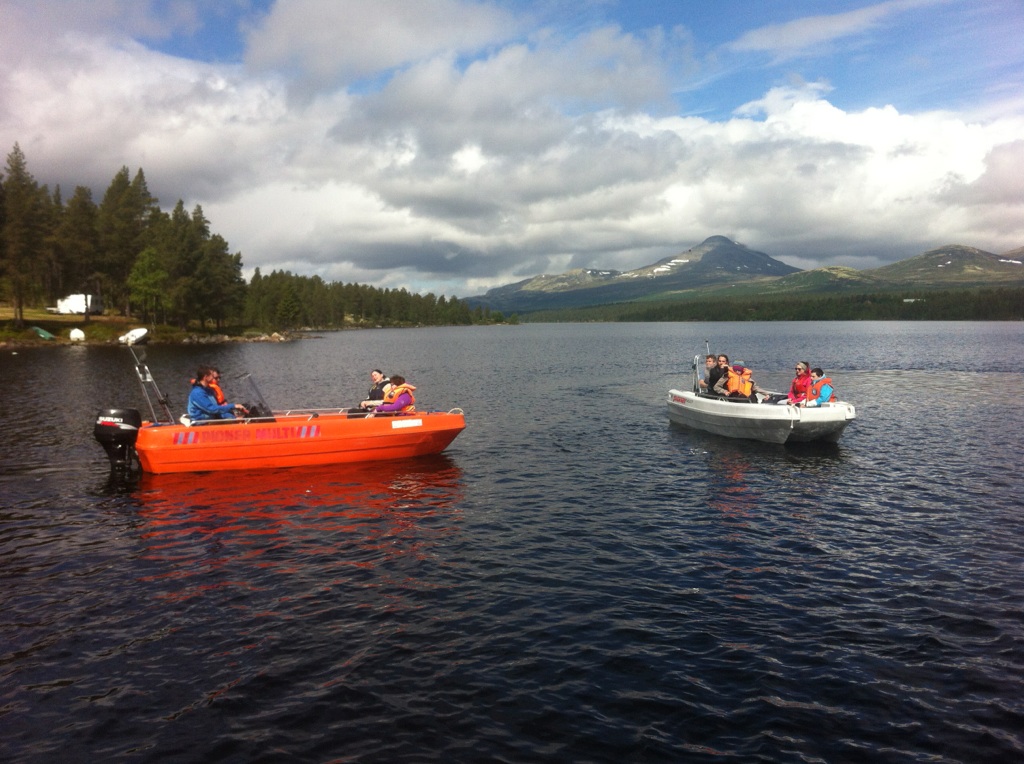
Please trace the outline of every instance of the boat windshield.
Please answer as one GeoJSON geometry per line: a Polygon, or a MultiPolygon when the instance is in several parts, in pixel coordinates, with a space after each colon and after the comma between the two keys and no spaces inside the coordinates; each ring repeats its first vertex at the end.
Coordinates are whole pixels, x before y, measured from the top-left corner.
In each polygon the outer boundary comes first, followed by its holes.
{"type": "Polygon", "coordinates": [[[273,416],[271,409],[265,400],[256,382],[251,373],[246,373],[240,378],[248,389],[248,395],[246,399],[246,405],[249,410],[249,417],[269,417],[273,416]]]}

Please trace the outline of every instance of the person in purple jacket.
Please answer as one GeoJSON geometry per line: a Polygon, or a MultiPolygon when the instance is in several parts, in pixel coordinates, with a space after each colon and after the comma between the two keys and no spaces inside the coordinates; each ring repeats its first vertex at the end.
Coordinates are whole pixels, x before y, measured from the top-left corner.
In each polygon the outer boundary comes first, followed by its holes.
{"type": "Polygon", "coordinates": [[[399,375],[392,375],[389,385],[385,386],[384,402],[374,408],[374,414],[381,413],[395,414],[400,413],[407,413],[415,411],[415,399],[412,392],[417,388],[406,382],[405,378],[399,375]]]}

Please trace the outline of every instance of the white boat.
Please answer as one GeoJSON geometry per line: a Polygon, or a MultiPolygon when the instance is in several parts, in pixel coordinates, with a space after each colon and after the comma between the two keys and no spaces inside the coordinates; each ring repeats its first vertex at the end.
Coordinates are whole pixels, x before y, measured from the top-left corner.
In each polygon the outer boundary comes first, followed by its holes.
{"type": "Polygon", "coordinates": [[[814,441],[837,442],[846,428],[856,417],[855,405],[842,401],[826,403],[820,406],[804,408],[787,404],[765,403],[725,398],[699,392],[697,366],[703,356],[696,356],[694,362],[694,390],[686,391],[675,389],[669,391],[667,403],[670,421],[679,425],[727,437],[754,440],[776,444],[814,441]]]}
{"type": "Polygon", "coordinates": [[[133,345],[140,345],[145,344],[148,339],[147,335],[149,331],[145,328],[136,328],[119,337],[119,342],[122,344],[133,345]]]}

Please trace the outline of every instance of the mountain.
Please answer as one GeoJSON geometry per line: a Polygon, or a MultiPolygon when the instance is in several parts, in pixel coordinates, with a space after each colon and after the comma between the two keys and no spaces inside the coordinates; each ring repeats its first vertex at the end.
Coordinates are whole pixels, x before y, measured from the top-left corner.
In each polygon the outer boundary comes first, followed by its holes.
{"type": "Polygon", "coordinates": [[[466,298],[471,305],[484,305],[507,314],[602,305],[625,302],[673,299],[714,298],[720,296],[751,296],[870,292],[903,289],[1024,285],[1024,247],[1000,255],[961,245],[947,245],[887,266],[862,271],[833,265],[804,272],[722,236],[713,236],[693,248],[632,271],[575,270],[559,275],[543,275],[494,289],[481,296],[466,298]]]}
{"type": "Polygon", "coordinates": [[[1024,280],[1024,268],[1020,255],[1022,248],[1002,256],[971,247],[956,245],[947,245],[887,266],[861,272],[871,277],[895,285],[904,285],[916,287],[997,285],[1002,282],[1015,284],[1024,280]]]}
{"type": "Polygon", "coordinates": [[[706,287],[782,277],[800,271],[765,254],[736,243],[723,236],[712,236],[697,246],[638,269],[623,272],[610,270],[575,270],[556,276],[544,275],[490,290],[484,295],[466,299],[471,304],[481,304],[502,312],[527,312],[536,310],[586,306],[670,296],[678,293],[706,287]]]}

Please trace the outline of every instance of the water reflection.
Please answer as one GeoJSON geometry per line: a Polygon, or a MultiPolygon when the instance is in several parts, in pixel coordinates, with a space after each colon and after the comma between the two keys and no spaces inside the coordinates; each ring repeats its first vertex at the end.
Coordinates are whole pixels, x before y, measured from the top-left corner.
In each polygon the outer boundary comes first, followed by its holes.
{"type": "Polygon", "coordinates": [[[757,509],[762,497],[761,493],[750,486],[748,476],[752,466],[753,458],[744,452],[733,450],[726,450],[709,460],[708,502],[709,506],[719,511],[723,516],[735,518],[744,518],[757,509]]]}
{"type": "Polygon", "coordinates": [[[706,503],[726,517],[744,518],[763,509],[762,504],[773,501],[765,492],[774,491],[781,485],[799,490],[807,488],[819,479],[827,479],[849,459],[841,444],[818,442],[779,445],[747,440],[734,439],[690,429],[669,422],[669,437],[687,454],[682,463],[691,463],[696,457],[702,461],[707,470],[706,503]],[[766,474],[772,475],[773,480],[765,480],[766,474]]]}
{"type": "Polygon", "coordinates": [[[138,514],[137,532],[145,550],[140,558],[157,567],[141,580],[160,584],[162,598],[178,601],[202,595],[212,588],[261,589],[285,575],[323,587],[401,563],[403,557],[413,561],[430,556],[439,539],[457,531],[463,487],[461,470],[445,455],[430,458],[374,464],[251,472],[143,476],[129,491],[138,514]]]}

